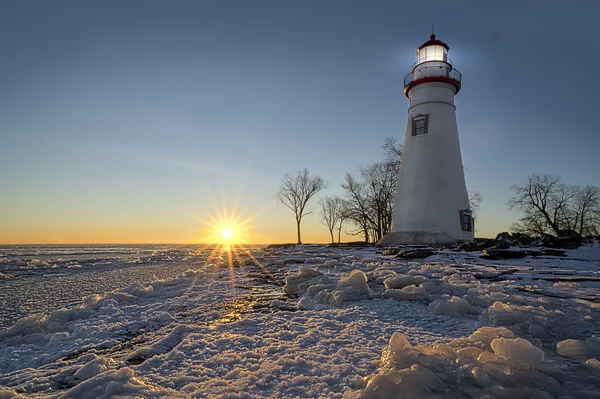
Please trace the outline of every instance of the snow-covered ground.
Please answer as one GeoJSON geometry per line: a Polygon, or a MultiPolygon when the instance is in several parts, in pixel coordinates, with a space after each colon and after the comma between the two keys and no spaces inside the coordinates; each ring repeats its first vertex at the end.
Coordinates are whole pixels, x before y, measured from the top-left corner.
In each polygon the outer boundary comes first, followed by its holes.
{"type": "Polygon", "coordinates": [[[0,330],[0,399],[15,397],[40,398],[217,398],[517,398],[600,398],[600,248],[597,244],[570,251],[566,258],[544,256],[502,261],[480,259],[478,253],[443,251],[424,260],[406,260],[384,255],[378,248],[331,248],[320,246],[214,252],[190,247],[126,248],[115,254],[98,253],[81,255],[55,254],[0,250],[0,297],[4,319],[39,312],[0,330]],[[68,308],[49,311],[43,303],[45,291],[51,303],[68,308]],[[93,259],[69,268],[78,257],[93,259]],[[22,300],[31,302],[27,307],[15,308],[22,300]],[[33,291],[35,300],[27,297],[27,289],[33,291]]]}

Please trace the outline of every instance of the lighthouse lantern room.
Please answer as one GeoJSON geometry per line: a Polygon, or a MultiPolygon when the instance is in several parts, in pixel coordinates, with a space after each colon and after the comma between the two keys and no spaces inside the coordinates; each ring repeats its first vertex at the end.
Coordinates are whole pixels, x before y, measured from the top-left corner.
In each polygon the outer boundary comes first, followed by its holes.
{"type": "Polygon", "coordinates": [[[455,95],[460,91],[462,76],[453,66],[448,56],[449,46],[433,35],[416,50],[417,60],[404,81],[404,92],[410,101],[402,161],[400,166],[392,222],[391,232],[377,244],[384,246],[406,244],[417,244],[440,245],[454,243],[459,240],[468,241],[473,240],[474,225],[466,188],[456,118],[455,95]]]}

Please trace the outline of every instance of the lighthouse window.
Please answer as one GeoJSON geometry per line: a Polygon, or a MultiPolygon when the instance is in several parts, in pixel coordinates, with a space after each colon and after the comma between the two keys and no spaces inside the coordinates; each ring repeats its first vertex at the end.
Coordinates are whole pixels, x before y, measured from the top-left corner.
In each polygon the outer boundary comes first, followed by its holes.
{"type": "Polygon", "coordinates": [[[421,115],[414,117],[412,120],[412,136],[422,135],[428,133],[428,115],[421,115]]]}
{"type": "Polygon", "coordinates": [[[472,232],[473,230],[473,222],[472,213],[470,210],[466,209],[467,210],[461,210],[459,211],[460,215],[461,226],[461,230],[467,232],[472,232]]]}

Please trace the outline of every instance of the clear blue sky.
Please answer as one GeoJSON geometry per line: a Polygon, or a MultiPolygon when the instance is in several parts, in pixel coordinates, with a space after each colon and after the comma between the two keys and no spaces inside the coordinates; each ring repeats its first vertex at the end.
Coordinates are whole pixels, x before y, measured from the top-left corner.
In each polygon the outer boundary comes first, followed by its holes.
{"type": "MultiPolygon", "coordinates": [[[[463,88],[456,98],[460,138],[469,189],[479,190],[484,198],[478,222],[479,235],[489,236],[506,229],[518,215],[506,209],[511,184],[523,182],[530,173],[561,174],[567,183],[600,185],[600,47],[597,27],[600,1],[439,1],[425,2],[375,1],[4,1],[0,10],[0,242],[124,242],[191,241],[198,233],[200,219],[215,213],[213,202],[237,208],[242,216],[254,216],[252,233],[262,242],[295,240],[293,215],[274,198],[283,174],[307,167],[330,182],[326,194],[337,194],[345,173],[381,158],[381,144],[387,135],[403,141],[408,101],[402,93],[402,82],[416,58],[415,49],[428,38],[433,23],[438,37],[450,45],[450,57],[463,75],[463,88]]],[[[306,241],[327,241],[327,231],[313,214],[304,219],[306,241]]]]}

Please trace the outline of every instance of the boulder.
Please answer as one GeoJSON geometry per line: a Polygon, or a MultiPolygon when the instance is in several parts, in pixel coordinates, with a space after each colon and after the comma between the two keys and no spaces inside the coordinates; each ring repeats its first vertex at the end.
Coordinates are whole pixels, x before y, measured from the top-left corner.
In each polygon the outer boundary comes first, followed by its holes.
{"type": "Polygon", "coordinates": [[[522,233],[513,233],[511,237],[511,238],[513,245],[525,246],[529,246],[534,242],[534,238],[526,234],[522,233]]]}
{"type": "Polygon", "coordinates": [[[512,237],[510,233],[508,232],[500,232],[496,237],[496,241],[503,242],[501,241],[512,243],[512,237]]]}
{"type": "Polygon", "coordinates": [[[566,257],[567,255],[565,250],[559,249],[544,248],[543,250],[542,248],[542,254],[544,255],[551,256],[566,257]]]}
{"type": "Polygon", "coordinates": [[[513,250],[507,249],[489,248],[482,250],[483,254],[481,257],[485,259],[518,259],[523,258],[527,256],[538,256],[542,254],[542,251],[524,250],[513,250]]]}
{"type": "Polygon", "coordinates": [[[399,252],[399,253],[395,256],[399,258],[410,259],[421,259],[426,258],[435,254],[436,252],[432,249],[417,249],[413,250],[404,250],[399,252]]]}

